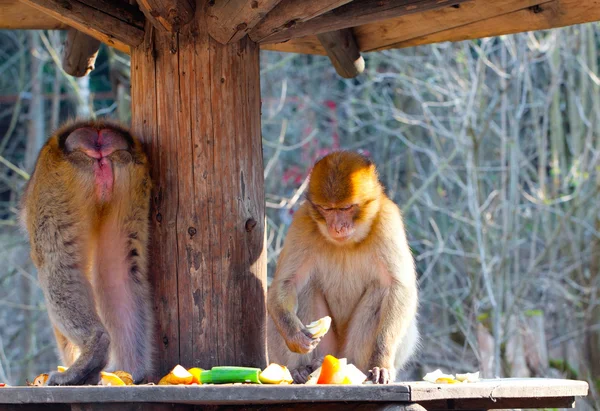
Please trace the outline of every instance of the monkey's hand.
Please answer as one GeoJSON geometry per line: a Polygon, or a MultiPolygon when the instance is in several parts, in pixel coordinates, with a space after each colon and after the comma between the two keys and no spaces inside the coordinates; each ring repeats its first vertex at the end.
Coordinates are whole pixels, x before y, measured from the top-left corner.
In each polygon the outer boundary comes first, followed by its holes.
{"type": "Polygon", "coordinates": [[[301,366],[291,371],[291,374],[295,384],[302,384],[306,383],[310,375],[317,369],[321,366],[325,356],[320,356],[320,357],[313,359],[309,365],[301,366]]]}
{"type": "Polygon", "coordinates": [[[311,333],[305,328],[304,328],[292,336],[286,339],[286,343],[289,349],[293,352],[300,354],[307,354],[314,350],[321,340],[321,338],[313,338],[311,333]]]}
{"type": "Polygon", "coordinates": [[[390,372],[387,368],[379,367],[374,367],[369,371],[367,375],[367,380],[375,384],[389,384],[391,381],[390,372]]]}

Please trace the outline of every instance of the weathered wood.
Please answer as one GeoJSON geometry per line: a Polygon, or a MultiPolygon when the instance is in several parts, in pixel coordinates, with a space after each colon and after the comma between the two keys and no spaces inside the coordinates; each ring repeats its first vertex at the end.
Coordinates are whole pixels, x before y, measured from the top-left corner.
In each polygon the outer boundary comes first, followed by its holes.
{"type": "Polygon", "coordinates": [[[338,74],[345,78],[352,78],[363,72],[365,67],[365,62],[359,51],[353,34],[352,29],[343,29],[335,31],[319,34],[317,36],[327,53],[338,74]]]}
{"type": "Polygon", "coordinates": [[[293,0],[282,0],[279,4],[270,11],[265,18],[256,25],[249,34],[250,38],[255,42],[259,42],[266,37],[293,26],[321,15],[351,1],[352,0],[305,0],[301,1],[293,0]]]}
{"type": "Polygon", "coordinates": [[[223,44],[231,43],[239,40],[243,37],[258,24],[260,20],[278,4],[280,0],[221,0],[210,2],[208,22],[208,29],[211,36],[218,41],[223,44]]]}
{"type": "Polygon", "coordinates": [[[235,44],[222,45],[210,38],[205,21],[206,9],[198,10],[193,20],[175,38],[163,30],[146,30],[149,34],[142,45],[132,50],[132,128],[147,143],[154,184],[151,211],[150,277],[155,290],[156,316],[158,321],[157,344],[160,348],[156,377],[166,374],[175,364],[208,368],[218,365],[266,366],[266,264],[264,190],[260,110],[259,48],[247,38],[235,44]]]}
{"type": "Polygon", "coordinates": [[[262,50],[297,53],[303,54],[326,55],[326,52],[316,36],[307,36],[302,38],[292,39],[283,43],[267,44],[260,44],[261,51],[262,50]]]}
{"type": "Polygon", "coordinates": [[[228,405],[285,404],[289,405],[308,402],[315,404],[336,402],[357,403],[398,403],[406,405],[410,400],[408,385],[399,384],[375,386],[364,385],[352,386],[259,385],[230,385],[177,386],[147,386],[110,387],[94,386],[66,387],[19,387],[3,388],[0,397],[0,404],[30,404],[81,403],[86,404],[101,403],[105,404],[118,403],[178,403],[183,404],[228,405]]]}
{"type": "Polygon", "coordinates": [[[323,15],[285,29],[262,39],[260,43],[273,43],[282,42],[290,39],[332,31],[380,21],[401,16],[457,5],[468,0],[355,0],[323,15]]]}
{"type": "Polygon", "coordinates": [[[82,77],[86,75],[94,69],[96,60],[101,42],[75,29],[69,29],[65,41],[62,54],[62,68],[66,73],[76,77],[82,77]]]}
{"type": "Polygon", "coordinates": [[[427,411],[440,410],[483,410],[502,409],[506,410],[513,409],[545,409],[568,408],[574,408],[575,402],[575,397],[545,397],[541,398],[490,398],[468,399],[453,399],[433,401],[425,401],[420,403],[427,411]]]}
{"type": "Polygon", "coordinates": [[[96,8],[75,0],[21,0],[25,3],[41,11],[62,22],[120,50],[126,51],[130,46],[134,46],[140,44],[143,38],[142,21],[138,22],[134,25],[122,20],[117,16],[109,14],[104,10],[109,10],[114,6],[109,6],[110,2],[106,0],[96,0],[99,5],[106,4],[106,8],[96,8]]]}
{"type": "Polygon", "coordinates": [[[64,29],[68,27],[67,25],[23,3],[18,0],[0,0],[0,29],[26,29],[45,30],[64,29]]]}
{"type": "Polygon", "coordinates": [[[498,399],[503,398],[548,398],[582,396],[586,396],[589,388],[587,383],[583,381],[555,379],[533,378],[505,378],[501,379],[487,379],[476,383],[440,385],[432,384],[422,381],[409,383],[411,390],[411,401],[419,403],[426,401],[453,399],[467,399],[490,398],[498,399]]]}
{"type": "Polygon", "coordinates": [[[195,17],[196,0],[136,0],[148,20],[152,23],[155,28],[167,30],[172,33],[176,32],[182,27],[191,21],[195,17]]]}
{"type": "Polygon", "coordinates": [[[600,3],[596,0],[589,1],[571,0],[554,0],[539,2],[535,6],[526,8],[499,16],[477,21],[447,30],[420,37],[414,38],[385,46],[384,48],[401,48],[446,41],[458,41],[516,33],[535,30],[542,30],[592,22],[600,20],[600,3]]]}

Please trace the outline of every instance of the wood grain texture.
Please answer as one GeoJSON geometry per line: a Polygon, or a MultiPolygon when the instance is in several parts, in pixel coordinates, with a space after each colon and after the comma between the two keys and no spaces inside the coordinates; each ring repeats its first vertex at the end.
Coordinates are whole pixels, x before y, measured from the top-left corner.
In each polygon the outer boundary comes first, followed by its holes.
{"type": "Polygon", "coordinates": [[[253,41],[258,42],[267,37],[299,23],[301,23],[321,15],[351,1],[352,0],[305,0],[301,1],[293,0],[282,0],[279,4],[270,11],[265,18],[256,25],[249,34],[250,37],[253,41]]]}
{"type": "Polygon", "coordinates": [[[266,272],[264,191],[260,109],[259,47],[247,38],[237,43],[225,46],[210,38],[202,13],[198,11],[193,21],[175,36],[156,29],[150,39],[132,52],[132,127],[147,142],[154,184],[152,208],[151,277],[155,289],[156,311],[159,327],[160,356],[156,377],[166,374],[176,364],[209,368],[216,365],[266,366],[266,272]]]}
{"type": "MultiPolygon", "coordinates": [[[[140,21],[138,25],[132,25],[118,18],[105,12],[101,9],[94,8],[76,0],[21,0],[26,4],[76,29],[120,50],[126,51],[131,46],[139,45],[143,38],[143,30],[139,27],[144,24],[140,21]]],[[[99,1],[101,4],[105,0],[99,1]]]]}
{"type": "Polygon", "coordinates": [[[153,25],[157,29],[167,30],[169,32],[174,33],[191,21],[195,17],[196,0],[136,0],[146,17],[153,25]]]}
{"type": "Polygon", "coordinates": [[[323,33],[380,21],[401,16],[448,7],[462,3],[468,0],[356,0],[313,19],[295,25],[262,39],[260,43],[276,43],[295,38],[323,33]]]}
{"type": "Polygon", "coordinates": [[[352,29],[344,29],[336,31],[318,34],[317,37],[325,50],[337,73],[344,78],[353,78],[363,72],[365,67],[365,62],[358,49],[356,41],[353,34],[352,29]]]}
{"type": "Polygon", "coordinates": [[[0,0],[0,29],[29,29],[42,30],[65,29],[69,26],[43,13],[42,13],[28,5],[20,2],[19,0],[0,0]]]}
{"type": "Polygon", "coordinates": [[[80,403],[84,404],[97,403],[142,403],[151,402],[160,403],[246,405],[267,404],[290,405],[311,402],[313,406],[343,401],[354,405],[370,403],[408,405],[408,403],[439,404],[446,400],[463,401],[473,400],[472,404],[487,400],[482,408],[496,408],[492,405],[500,401],[511,400],[513,404],[532,404],[534,400],[540,408],[548,407],[562,400],[570,401],[575,397],[582,397],[588,394],[588,383],[581,381],[533,378],[535,379],[497,379],[465,384],[432,384],[424,382],[408,382],[385,385],[355,385],[351,386],[335,385],[310,386],[302,385],[230,385],[172,386],[147,386],[109,387],[95,386],[73,387],[19,387],[3,388],[0,398],[0,404],[33,404],[80,403]]]}
{"type": "Polygon", "coordinates": [[[69,29],[65,41],[63,49],[61,62],[63,70],[68,74],[77,77],[82,77],[88,74],[95,68],[95,63],[98,53],[100,45],[100,41],[81,32],[75,29],[69,29]]]}
{"type": "Polygon", "coordinates": [[[316,36],[308,36],[300,38],[294,39],[282,43],[266,44],[260,44],[260,49],[265,50],[281,52],[298,53],[303,54],[326,55],[326,52],[322,45],[316,36]]]}
{"type": "Polygon", "coordinates": [[[220,43],[225,44],[238,41],[257,25],[265,16],[269,12],[278,4],[280,0],[218,0],[210,2],[208,21],[208,28],[210,35],[220,43]]]}
{"type": "Polygon", "coordinates": [[[460,41],[537,30],[541,30],[599,21],[600,17],[600,0],[553,0],[540,2],[534,7],[526,8],[499,16],[477,21],[450,29],[384,46],[373,50],[395,48],[401,48],[447,41],[460,41]]]}

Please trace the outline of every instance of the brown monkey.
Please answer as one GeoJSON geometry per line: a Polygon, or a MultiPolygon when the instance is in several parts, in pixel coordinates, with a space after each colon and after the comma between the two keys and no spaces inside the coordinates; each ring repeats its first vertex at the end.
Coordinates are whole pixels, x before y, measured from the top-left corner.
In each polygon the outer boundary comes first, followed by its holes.
{"type": "Polygon", "coordinates": [[[419,337],[416,318],[418,301],[418,293],[414,262],[407,241],[400,210],[383,192],[374,164],[361,155],[351,152],[335,152],[317,162],[311,173],[306,201],[297,212],[287,234],[273,281],[268,292],[268,346],[270,361],[286,365],[292,369],[296,382],[303,382],[314,367],[328,354],[347,359],[368,375],[370,380],[376,383],[387,383],[395,379],[396,371],[404,365],[417,348],[419,337]],[[332,318],[331,330],[321,339],[313,338],[304,325],[327,315],[332,318]]]}
{"type": "Polygon", "coordinates": [[[22,220],[29,234],[32,259],[38,270],[39,281],[45,296],[49,316],[54,327],[59,353],[68,371],[49,375],[48,385],[98,384],[101,369],[130,371],[135,382],[143,381],[152,368],[152,338],[154,327],[150,289],[147,277],[147,253],[150,182],[148,164],[140,142],[123,127],[104,121],[85,121],[67,124],[50,137],[40,153],[33,173],[22,198],[22,220]]]}

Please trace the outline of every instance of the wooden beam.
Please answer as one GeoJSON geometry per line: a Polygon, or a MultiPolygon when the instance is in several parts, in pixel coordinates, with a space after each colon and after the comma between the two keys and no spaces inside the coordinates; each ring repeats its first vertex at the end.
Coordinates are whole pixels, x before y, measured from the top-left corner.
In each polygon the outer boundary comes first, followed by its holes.
{"type": "Polygon", "coordinates": [[[62,68],[66,73],[76,77],[82,77],[86,75],[95,68],[95,63],[101,42],[75,29],[69,29],[67,35],[64,45],[62,55],[62,68]]]}
{"type": "Polygon", "coordinates": [[[538,1],[538,5],[491,18],[478,21],[454,28],[376,48],[374,50],[394,48],[401,48],[447,41],[459,41],[510,34],[535,30],[543,30],[591,22],[600,21],[600,0],[553,0],[551,1],[538,1]]]}
{"type": "Polygon", "coordinates": [[[305,0],[301,1],[295,0],[282,0],[276,7],[271,10],[263,20],[256,25],[249,35],[253,41],[258,42],[269,36],[279,32],[285,29],[319,16],[351,1],[352,0],[305,0]]]}
{"type": "Polygon", "coordinates": [[[143,39],[143,21],[136,21],[135,25],[123,20],[121,16],[109,14],[116,6],[108,0],[96,0],[94,7],[76,0],[21,0],[26,4],[31,6],[72,27],[120,50],[125,51],[131,46],[139,45],[143,39]]]}
{"type": "Polygon", "coordinates": [[[320,16],[276,33],[263,39],[260,43],[273,43],[282,42],[294,38],[323,33],[375,22],[406,15],[443,8],[462,3],[468,0],[356,0],[320,16]]]}
{"type": "Polygon", "coordinates": [[[364,71],[365,65],[364,59],[361,55],[352,31],[350,28],[330,32],[318,34],[317,37],[323,46],[327,53],[338,74],[342,77],[347,78],[353,78],[364,71]]]}
{"type": "Polygon", "coordinates": [[[148,20],[157,29],[163,29],[172,33],[176,32],[182,27],[188,23],[194,18],[196,6],[196,0],[136,0],[148,20]]]}
{"type": "Polygon", "coordinates": [[[232,43],[238,41],[257,25],[263,17],[273,9],[281,0],[218,0],[210,2],[208,21],[208,29],[211,36],[222,44],[232,43]]]}
{"type": "MultiPolygon", "coordinates": [[[[359,46],[363,51],[371,51],[385,48],[394,44],[460,27],[478,21],[484,20],[534,6],[548,0],[496,0],[492,2],[485,0],[474,0],[455,7],[450,7],[391,19],[379,24],[368,24],[355,28],[355,34],[358,40],[359,46]]],[[[584,4],[587,0],[580,2],[584,4]]]]}
{"type": "Polygon", "coordinates": [[[0,0],[0,29],[6,29],[10,30],[15,29],[52,30],[57,29],[64,29],[68,27],[66,24],[47,15],[17,0],[0,0]]]}
{"type": "Polygon", "coordinates": [[[153,183],[151,210],[150,279],[154,290],[155,314],[158,324],[156,343],[158,354],[155,381],[177,364],[207,368],[218,365],[266,367],[266,301],[267,279],[263,162],[260,117],[259,47],[247,37],[234,44],[222,45],[208,35],[206,20],[206,2],[199,2],[196,14],[190,23],[182,28],[173,43],[173,35],[167,31],[146,29],[147,38],[140,46],[131,51],[132,129],[144,140],[150,160],[153,183]]]}
{"type": "Polygon", "coordinates": [[[260,45],[261,50],[304,54],[323,55],[327,54],[321,43],[316,36],[307,36],[297,39],[293,39],[283,43],[265,44],[260,45]]]}

